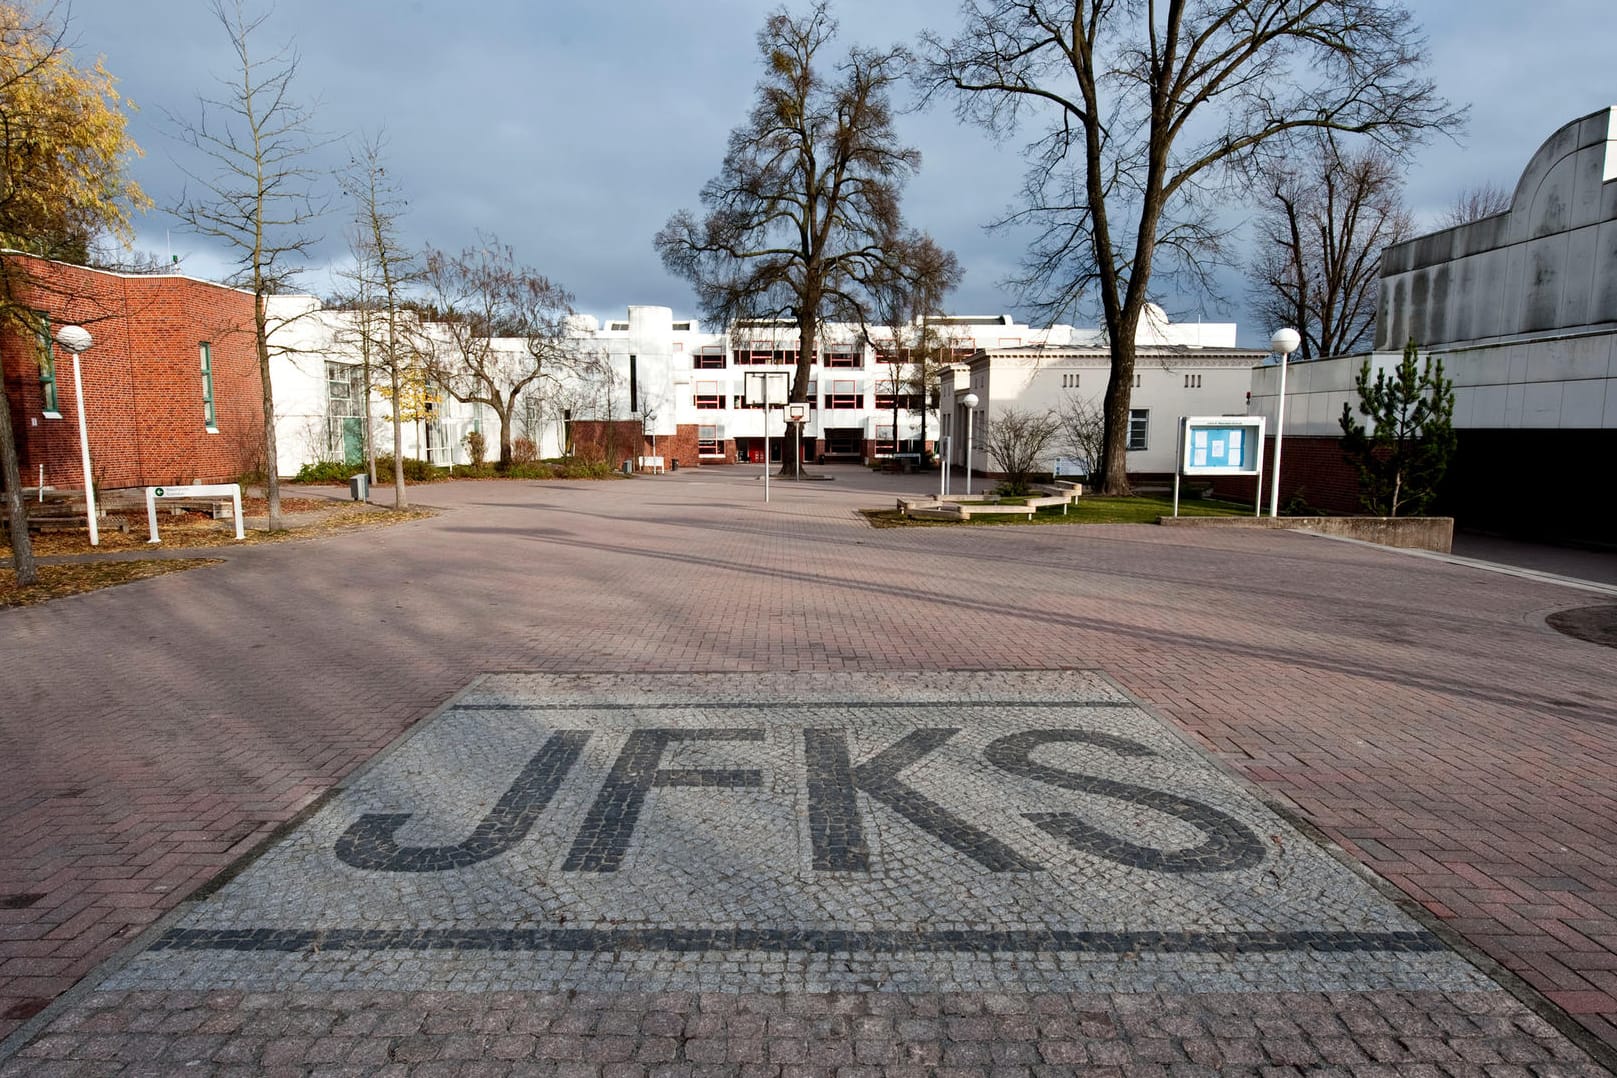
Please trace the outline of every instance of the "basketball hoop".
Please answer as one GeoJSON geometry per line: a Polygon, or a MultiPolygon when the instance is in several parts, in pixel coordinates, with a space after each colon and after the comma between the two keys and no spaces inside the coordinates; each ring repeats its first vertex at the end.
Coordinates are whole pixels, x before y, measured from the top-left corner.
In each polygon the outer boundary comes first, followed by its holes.
{"type": "Polygon", "coordinates": [[[806,422],[808,415],[808,406],[806,402],[793,402],[785,405],[784,416],[786,423],[799,423],[806,422]]]}

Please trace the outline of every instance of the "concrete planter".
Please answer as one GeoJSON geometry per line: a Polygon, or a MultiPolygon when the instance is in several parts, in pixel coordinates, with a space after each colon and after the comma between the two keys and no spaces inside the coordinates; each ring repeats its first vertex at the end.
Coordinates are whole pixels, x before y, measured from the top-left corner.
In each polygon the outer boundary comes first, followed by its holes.
{"type": "Polygon", "coordinates": [[[1452,545],[1454,519],[1449,517],[1336,517],[1332,516],[1260,517],[1182,517],[1159,517],[1159,524],[1166,526],[1191,527],[1260,528],[1305,531],[1334,536],[1341,536],[1392,547],[1450,553],[1452,545]]]}

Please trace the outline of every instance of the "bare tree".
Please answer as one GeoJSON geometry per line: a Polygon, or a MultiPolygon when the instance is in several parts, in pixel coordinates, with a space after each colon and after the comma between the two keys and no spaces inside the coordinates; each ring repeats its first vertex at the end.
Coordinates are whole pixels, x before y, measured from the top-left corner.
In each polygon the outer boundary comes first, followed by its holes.
{"type": "Polygon", "coordinates": [[[995,414],[985,423],[979,436],[982,446],[1005,477],[1005,486],[1010,494],[1021,495],[1028,491],[1031,477],[1058,436],[1061,426],[1057,417],[1050,413],[1036,413],[1007,408],[995,414]]]}
{"type": "Polygon", "coordinates": [[[1395,158],[1375,145],[1344,151],[1336,137],[1326,131],[1300,139],[1297,154],[1277,156],[1258,167],[1254,193],[1263,203],[1256,224],[1251,289],[1256,311],[1268,327],[1293,326],[1301,333],[1301,358],[1350,354],[1368,339],[1373,329],[1382,249],[1407,238],[1413,232],[1412,218],[1401,200],[1402,181],[1395,158]]]}
{"type": "MultiPolygon", "coordinates": [[[[797,322],[800,349],[790,400],[806,401],[818,330],[829,313],[848,321],[866,321],[866,285],[903,234],[899,203],[902,184],[919,166],[919,152],[899,145],[889,98],[890,87],[902,77],[907,57],[901,48],[878,52],[854,46],[829,75],[824,51],[838,29],[822,0],[801,18],[780,11],[769,17],[757,38],[765,69],[749,119],[731,133],[721,172],[701,189],[704,217],[683,210],[672,216],[654,242],[668,270],[692,282],[706,317],[725,325],[756,318],[786,318],[797,322]]],[[[781,472],[795,475],[802,463],[800,440],[781,472]]]]}
{"type": "Polygon", "coordinates": [[[1098,468],[1104,452],[1105,442],[1104,412],[1091,399],[1069,394],[1056,409],[1056,417],[1058,424],[1058,443],[1062,449],[1084,465],[1086,479],[1090,478],[1098,468]]]}
{"type": "Polygon", "coordinates": [[[440,320],[428,336],[427,363],[431,379],[459,402],[485,404],[493,410],[501,425],[499,467],[503,471],[510,467],[513,429],[520,399],[528,388],[578,361],[569,330],[572,296],[564,288],[515,260],[513,249],[485,236],[481,246],[465,248],[458,256],[430,249],[424,257],[423,279],[440,320]],[[496,338],[515,338],[517,343],[497,343],[496,338]]]}
{"type": "Polygon", "coordinates": [[[870,284],[871,320],[886,335],[880,340],[873,337],[869,323],[864,328],[864,339],[876,349],[880,361],[888,364],[893,406],[894,444],[897,453],[900,399],[906,392],[915,398],[914,410],[921,416],[921,449],[925,449],[927,408],[937,376],[936,367],[928,362],[938,343],[930,319],[941,313],[943,297],[957,287],[963,273],[954,254],[938,246],[930,236],[912,233],[889,251],[889,258],[874,271],[870,284]],[[932,385],[928,382],[929,366],[932,385]]]}
{"type": "Polygon", "coordinates": [[[1488,182],[1463,189],[1439,217],[1436,227],[1443,229],[1464,225],[1509,211],[1513,205],[1513,193],[1492,182],[1488,182]]]}
{"type": "Polygon", "coordinates": [[[1127,492],[1126,439],[1138,326],[1156,271],[1191,287],[1205,288],[1228,238],[1214,214],[1237,171],[1272,140],[1312,128],[1362,132],[1393,148],[1433,128],[1454,126],[1460,119],[1421,74],[1426,61],[1424,42],[1404,6],[1379,0],[1177,0],[1123,4],[1110,0],[965,0],[965,26],[953,40],[923,34],[920,78],[925,94],[954,93],[960,115],[1005,136],[1036,114],[1048,122],[1032,146],[1021,206],[1000,223],[1032,225],[1036,231],[1019,284],[1042,316],[1061,315],[1083,301],[1099,306],[1111,351],[1111,370],[1104,400],[1107,433],[1101,484],[1106,493],[1127,492]]]}
{"type": "MultiPolygon", "coordinates": [[[[398,240],[398,224],[405,202],[385,170],[383,136],[379,134],[362,137],[355,147],[352,165],[342,184],[355,208],[349,243],[356,263],[350,276],[356,288],[356,310],[366,368],[366,438],[370,472],[375,479],[375,448],[371,434],[370,371],[374,360],[388,378],[390,399],[398,404],[403,391],[402,382],[409,367],[419,362],[421,351],[414,315],[404,309],[404,290],[420,276],[414,258],[398,240]]],[[[403,450],[403,408],[392,408],[394,508],[407,508],[403,450]]]]}
{"type": "Polygon", "coordinates": [[[308,230],[323,208],[312,193],[319,174],[308,159],[322,141],[313,131],[309,112],[295,102],[292,90],[298,70],[298,55],[289,45],[264,58],[254,48],[268,15],[249,16],[245,0],[213,0],[210,9],[227,34],[239,65],[231,79],[220,79],[225,92],[218,98],[199,98],[199,115],[195,121],[178,121],[181,140],[201,155],[205,172],[186,171],[201,193],[186,193],[175,213],[196,234],[221,242],[236,252],[238,268],[233,280],[254,295],[254,331],[262,388],[265,468],[270,530],[281,528],[274,406],[270,366],[275,349],[270,340],[281,326],[268,311],[268,297],[289,290],[309,249],[318,239],[308,230]]]}

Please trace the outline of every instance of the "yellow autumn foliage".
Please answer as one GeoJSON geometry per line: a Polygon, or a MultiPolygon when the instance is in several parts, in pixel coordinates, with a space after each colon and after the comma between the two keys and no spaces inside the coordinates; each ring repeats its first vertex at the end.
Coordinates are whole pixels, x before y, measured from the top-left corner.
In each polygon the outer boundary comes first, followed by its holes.
{"type": "Polygon", "coordinates": [[[49,256],[109,234],[126,243],[132,238],[131,212],[149,207],[150,201],[127,171],[128,162],[142,152],[126,133],[126,109],[133,107],[117,92],[116,81],[99,59],[90,69],[75,66],[72,55],[61,44],[61,29],[35,13],[30,4],[0,0],[0,246],[49,256]]]}

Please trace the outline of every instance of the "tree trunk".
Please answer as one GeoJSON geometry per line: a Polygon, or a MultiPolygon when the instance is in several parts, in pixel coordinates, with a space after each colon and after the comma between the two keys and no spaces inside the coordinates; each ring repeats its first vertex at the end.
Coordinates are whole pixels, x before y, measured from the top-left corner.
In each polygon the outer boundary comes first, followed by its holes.
{"type": "MultiPolygon", "coordinates": [[[[813,314],[800,309],[798,317],[799,339],[799,356],[792,388],[788,398],[794,402],[806,402],[810,370],[814,355],[816,320],[813,314]]],[[[788,424],[794,429],[788,441],[791,452],[783,452],[782,466],[778,474],[784,477],[799,477],[802,473],[802,431],[804,424],[788,424]]],[[[764,419],[766,434],[768,429],[768,410],[766,405],[764,419]]],[[[812,301],[814,311],[818,309],[818,296],[813,296],[812,301]]],[[[804,309],[810,308],[810,301],[805,299],[804,309]]]]}
{"type": "Polygon", "coordinates": [[[282,529],[278,469],[278,455],[275,426],[275,414],[270,366],[270,355],[267,340],[267,316],[265,296],[261,293],[255,297],[255,336],[262,386],[262,399],[264,423],[265,473],[266,495],[268,506],[268,527],[271,532],[282,529]]]}
{"type": "Polygon", "coordinates": [[[509,400],[504,408],[495,405],[496,416],[500,423],[500,437],[498,469],[501,473],[509,471],[512,461],[512,438],[510,417],[515,411],[517,391],[513,390],[509,400]]]}
{"type": "Polygon", "coordinates": [[[407,508],[407,500],[403,454],[403,421],[401,415],[401,389],[399,369],[395,360],[390,366],[390,378],[393,403],[393,454],[395,509],[400,510],[407,508]]]}
{"type": "Polygon", "coordinates": [[[6,492],[6,504],[17,587],[36,585],[38,579],[36,562],[32,551],[25,506],[23,501],[19,462],[11,419],[9,402],[0,383],[0,464],[6,492]]]}

